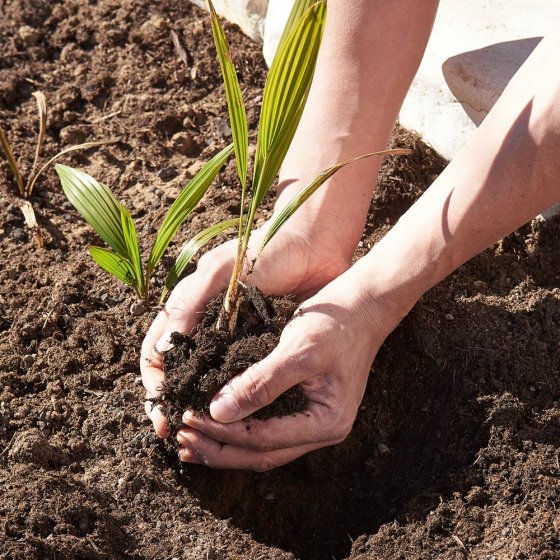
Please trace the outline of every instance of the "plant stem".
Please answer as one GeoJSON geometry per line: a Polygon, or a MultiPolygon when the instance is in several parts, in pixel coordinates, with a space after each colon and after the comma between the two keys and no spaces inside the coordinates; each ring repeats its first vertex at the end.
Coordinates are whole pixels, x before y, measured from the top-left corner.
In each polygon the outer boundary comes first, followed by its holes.
{"type": "Polygon", "coordinates": [[[251,205],[247,222],[243,235],[241,235],[241,229],[238,238],[238,243],[236,259],[224,301],[222,309],[217,322],[216,329],[223,329],[226,324],[230,334],[234,334],[236,327],[239,308],[241,301],[239,295],[239,286],[244,267],[244,263],[254,220],[256,209],[256,205],[251,205]]]}

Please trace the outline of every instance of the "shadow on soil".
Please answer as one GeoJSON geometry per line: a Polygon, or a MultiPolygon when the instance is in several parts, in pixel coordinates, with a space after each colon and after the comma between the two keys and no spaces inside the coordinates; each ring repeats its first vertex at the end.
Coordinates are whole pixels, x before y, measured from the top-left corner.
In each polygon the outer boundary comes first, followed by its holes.
{"type": "Polygon", "coordinates": [[[488,251],[424,297],[400,327],[391,335],[379,353],[354,430],[344,445],[322,450],[280,469],[266,474],[210,471],[202,467],[189,469],[188,486],[204,508],[252,534],[260,542],[283,549],[304,560],[347,557],[354,539],[363,534],[374,534],[380,525],[398,519],[422,519],[440,502],[440,497],[464,491],[479,483],[477,469],[472,467],[478,451],[488,445],[490,396],[510,393],[524,402],[543,407],[551,403],[558,390],[553,356],[542,353],[560,320],[560,303],[555,298],[536,298],[532,308],[515,309],[515,293],[524,291],[525,268],[540,268],[534,254],[531,259],[488,251]],[[477,283],[476,290],[470,288],[478,275],[477,283]],[[510,309],[503,300],[511,301],[510,309]]]}

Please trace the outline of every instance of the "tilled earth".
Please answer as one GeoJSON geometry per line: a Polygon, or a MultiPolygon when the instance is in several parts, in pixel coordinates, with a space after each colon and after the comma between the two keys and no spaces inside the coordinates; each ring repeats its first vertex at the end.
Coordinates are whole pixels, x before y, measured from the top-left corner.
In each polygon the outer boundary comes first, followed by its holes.
{"type": "MultiPolygon", "coordinates": [[[[220,472],[181,466],[156,437],[144,415],[138,365],[140,340],[158,309],[134,317],[130,294],[92,264],[86,247],[97,238],[65,201],[52,169],[39,183],[32,199],[46,242],[45,250],[37,250],[23,220],[7,163],[0,159],[0,559],[302,559],[560,559],[560,222],[530,223],[466,265],[424,297],[381,349],[354,430],[344,444],[315,453],[270,473],[220,472]]],[[[30,170],[38,126],[32,91],[43,90],[50,106],[44,154],[84,140],[119,138],[119,143],[64,159],[109,184],[134,215],[146,250],[169,204],[204,161],[231,140],[220,77],[206,15],[183,0],[0,0],[0,120],[26,173],[30,170]],[[170,37],[175,32],[185,52],[180,57],[170,37]]],[[[411,135],[397,129],[394,143],[416,148],[415,156],[385,163],[358,256],[378,240],[442,170],[444,161],[411,135]]],[[[247,104],[250,126],[255,127],[265,71],[259,48],[231,26],[226,26],[247,104]]],[[[235,171],[231,163],[170,250],[202,228],[237,213],[235,171]]]]}

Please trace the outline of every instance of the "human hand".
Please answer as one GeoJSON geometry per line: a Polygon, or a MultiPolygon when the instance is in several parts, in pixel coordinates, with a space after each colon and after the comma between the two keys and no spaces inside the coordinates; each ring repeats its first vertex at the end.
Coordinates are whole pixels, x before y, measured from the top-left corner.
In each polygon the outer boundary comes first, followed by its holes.
{"type": "MultiPolygon", "coordinates": [[[[160,352],[169,348],[169,337],[172,332],[188,333],[195,327],[208,302],[226,288],[232,271],[236,252],[236,241],[230,241],[203,255],[195,272],[180,282],[172,292],[165,306],[153,322],[143,342],[141,352],[141,371],[147,399],[157,397],[164,378],[160,352]]],[[[250,281],[267,294],[293,294],[302,299],[315,292],[349,267],[349,261],[325,239],[309,242],[302,228],[286,228],[275,237],[258,260],[250,281]]],[[[158,407],[153,407],[152,401],[147,400],[145,404],[146,413],[153,423],[157,434],[165,438],[168,434],[163,415],[158,407]]],[[[248,254],[249,262],[253,258],[255,247],[258,247],[267,228],[263,227],[253,232],[248,254]]]]}
{"type": "Polygon", "coordinates": [[[186,426],[176,434],[180,445],[179,455],[182,461],[207,465],[214,468],[268,470],[289,462],[304,454],[322,447],[341,443],[350,431],[363,395],[372,362],[382,342],[408,311],[381,294],[372,295],[367,277],[351,269],[302,304],[282,333],[279,344],[271,354],[236,377],[218,392],[210,406],[211,418],[196,416],[187,410],[182,418],[186,426]],[[300,384],[309,400],[309,409],[299,414],[265,420],[243,419],[269,403],[295,384],[300,384]]]}

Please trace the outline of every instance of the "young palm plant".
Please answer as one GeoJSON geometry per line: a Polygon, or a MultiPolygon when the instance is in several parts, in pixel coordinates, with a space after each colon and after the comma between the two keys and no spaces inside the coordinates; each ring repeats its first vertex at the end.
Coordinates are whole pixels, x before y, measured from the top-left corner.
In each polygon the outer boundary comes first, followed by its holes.
{"type": "Polygon", "coordinates": [[[46,134],[47,114],[47,103],[43,92],[37,91],[32,94],[36,98],[39,120],[39,132],[32,169],[25,181],[6,135],[0,126],[0,145],[11,170],[17,186],[19,195],[23,200],[21,209],[28,227],[34,231],[36,243],[39,247],[43,247],[44,242],[37,222],[34,210],[29,200],[39,178],[52,163],[62,156],[73,151],[83,150],[116,142],[117,140],[88,142],[67,147],[56,154],[39,167],[43,143],[46,134]]]}
{"type": "MultiPolygon", "coordinates": [[[[233,145],[230,144],[211,159],[183,189],[168,211],[160,227],[152,246],[147,262],[142,264],[140,247],[134,223],[128,210],[117,200],[108,187],[82,171],[58,164],[56,167],[65,195],[82,216],[93,228],[110,249],[94,246],[89,247],[90,255],[96,263],[119,280],[133,288],[139,300],[148,303],[150,280],[153,272],[163,256],[175,234],[202,198],[215,178],[218,172],[233,151],[233,145]]],[[[237,226],[239,219],[235,218],[209,227],[198,234],[184,246],[169,273],[165,282],[164,295],[169,291],[192,258],[201,247],[215,237],[230,228],[237,226]]]]}
{"type": "MultiPolygon", "coordinates": [[[[247,200],[248,136],[246,113],[236,72],[226,39],[211,1],[208,0],[214,38],[224,82],[238,174],[241,187],[241,207],[239,225],[237,256],[217,328],[227,327],[231,334],[235,330],[240,300],[241,279],[245,271],[245,264],[249,241],[257,209],[269,191],[279,171],[299,123],[309,92],[325,24],[327,4],[326,0],[296,0],[283,33],[266,81],[257,135],[257,145],[249,200],[247,200]]],[[[278,231],[312,194],[340,169],[353,162],[373,156],[409,154],[411,150],[393,149],[361,155],[342,162],[327,169],[301,191],[278,215],[271,224],[257,252],[257,257],[278,231]]]]}

